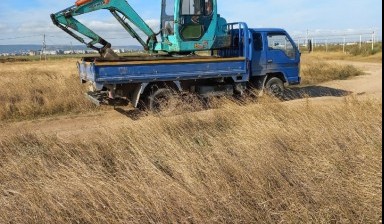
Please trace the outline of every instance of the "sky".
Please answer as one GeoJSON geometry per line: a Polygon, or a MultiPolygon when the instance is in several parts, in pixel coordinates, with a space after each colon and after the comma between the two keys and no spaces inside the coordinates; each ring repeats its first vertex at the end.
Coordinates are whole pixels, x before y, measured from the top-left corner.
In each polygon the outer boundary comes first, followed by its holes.
{"type": "MultiPolygon", "coordinates": [[[[381,40],[382,32],[382,0],[324,0],[320,1],[298,0],[218,0],[218,13],[229,22],[246,22],[249,27],[273,27],[284,28],[295,38],[305,37],[307,32],[310,36],[340,34],[344,33],[351,34],[362,33],[366,34],[375,31],[377,38],[381,40]]],[[[52,24],[50,14],[74,5],[75,0],[0,0],[0,45],[13,44],[42,44],[44,33],[46,37],[46,45],[71,44],[76,45],[80,43],[76,40],[52,24]]],[[[115,46],[140,45],[123,29],[109,12],[105,10],[95,12],[76,17],[82,22],[115,46]]],[[[161,0],[128,0],[128,2],[143,19],[157,32],[159,28],[160,8],[161,0]]]]}

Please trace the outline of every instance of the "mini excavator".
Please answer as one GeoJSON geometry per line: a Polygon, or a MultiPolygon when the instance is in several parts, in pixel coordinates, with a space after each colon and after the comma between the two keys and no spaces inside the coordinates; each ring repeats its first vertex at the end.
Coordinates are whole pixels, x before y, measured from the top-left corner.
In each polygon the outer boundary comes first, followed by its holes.
{"type": "Polygon", "coordinates": [[[189,54],[198,51],[202,51],[218,49],[228,47],[231,43],[231,38],[225,28],[227,23],[225,19],[220,16],[217,11],[217,0],[162,0],[161,10],[160,27],[159,32],[154,32],[151,28],[126,0],[77,0],[74,5],[68,8],[51,15],[51,18],[54,24],[88,47],[98,51],[103,58],[113,57],[117,56],[111,49],[111,44],[75,18],[77,16],[95,11],[104,9],[109,11],[132,37],[138,40],[145,50],[151,53],[164,52],[171,54],[189,54]],[[82,36],[82,35],[90,39],[89,43],[82,36]],[[140,32],[144,33],[146,37],[144,37],[140,32]]]}

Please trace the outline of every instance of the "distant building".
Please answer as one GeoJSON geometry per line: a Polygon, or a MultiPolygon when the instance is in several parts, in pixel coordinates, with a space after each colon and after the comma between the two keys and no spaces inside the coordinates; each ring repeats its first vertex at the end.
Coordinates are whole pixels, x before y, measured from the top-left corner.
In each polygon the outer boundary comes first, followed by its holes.
{"type": "Polygon", "coordinates": [[[74,50],[74,53],[77,54],[85,54],[85,50],[74,50]]]}
{"type": "Polygon", "coordinates": [[[98,51],[94,50],[86,50],[86,54],[95,54],[100,53],[98,51]]]}
{"type": "Polygon", "coordinates": [[[60,53],[56,50],[49,50],[45,51],[41,51],[43,55],[57,55],[60,53]]]}
{"type": "Polygon", "coordinates": [[[39,53],[36,51],[29,51],[29,54],[27,55],[31,56],[35,56],[39,53]]]}

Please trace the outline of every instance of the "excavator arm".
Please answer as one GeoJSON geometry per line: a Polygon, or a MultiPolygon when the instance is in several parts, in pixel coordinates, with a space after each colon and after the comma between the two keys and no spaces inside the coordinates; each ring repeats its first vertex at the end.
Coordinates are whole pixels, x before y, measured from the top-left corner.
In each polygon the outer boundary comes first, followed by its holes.
{"type": "Polygon", "coordinates": [[[73,17],[84,14],[103,9],[109,10],[112,14],[126,30],[130,35],[138,40],[145,50],[154,51],[157,42],[156,35],[152,30],[127,2],[126,0],[78,0],[75,5],[51,15],[51,18],[54,24],[82,43],[86,44],[88,47],[98,51],[102,57],[116,56],[110,48],[111,44],[73,17]],[[128,22],[128,21],[143,32],[148,38],[145,42],[140,36],[128,22]],[[87,37],[92,41],[86,42],[79,34],[81,34],[87,37]],[[97,46],[99,43],[101,47],[97,46]]]}

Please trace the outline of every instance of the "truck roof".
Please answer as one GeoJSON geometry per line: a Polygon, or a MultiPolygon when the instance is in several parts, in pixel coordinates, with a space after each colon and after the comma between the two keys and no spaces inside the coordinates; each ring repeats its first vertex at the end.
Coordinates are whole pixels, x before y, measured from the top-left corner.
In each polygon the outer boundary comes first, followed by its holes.
{"type": "Polygon", "coordinates": [[[280,28],[253,28],[249,29],[257,32],[286,32],[284,29],[280,28]]]}

